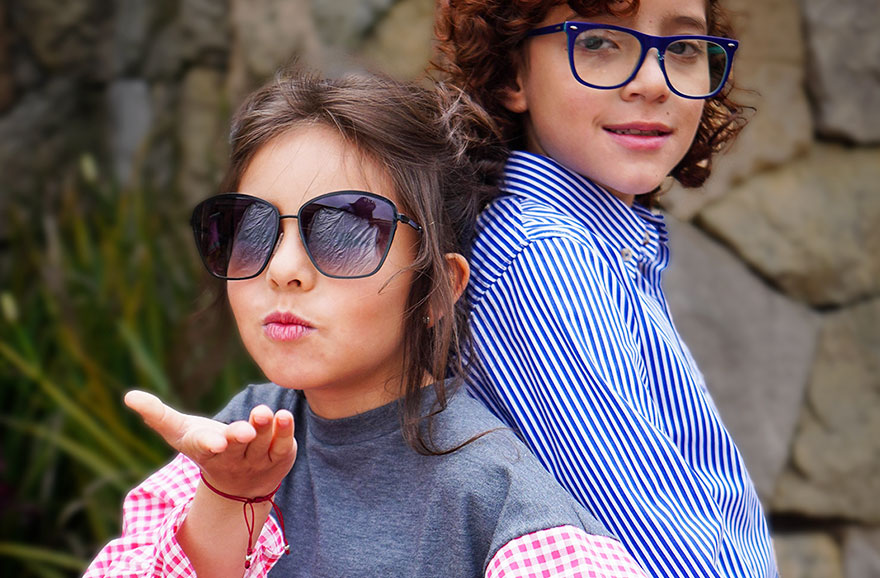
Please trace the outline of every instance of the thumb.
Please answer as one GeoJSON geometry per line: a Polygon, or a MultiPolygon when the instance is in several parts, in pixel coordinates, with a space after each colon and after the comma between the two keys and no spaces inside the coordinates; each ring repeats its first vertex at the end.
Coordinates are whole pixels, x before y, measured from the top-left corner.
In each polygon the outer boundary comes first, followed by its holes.
{"type": "Polygon", "coordinates": [[[185,432],[185,424],[186,416],[163,403],[158,397],[144,391],[134,390],[127,393],[124,398],[125,404],[141,416],[148,427],[157,432],[171,446],[179,450],[178,445],[180,438],[185,432]]]}

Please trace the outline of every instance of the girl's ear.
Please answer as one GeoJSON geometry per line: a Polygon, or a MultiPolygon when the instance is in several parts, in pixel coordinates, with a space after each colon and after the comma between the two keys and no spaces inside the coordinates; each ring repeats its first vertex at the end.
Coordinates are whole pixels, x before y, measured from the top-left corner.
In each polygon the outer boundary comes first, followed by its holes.
{"type": "MultiPolygon", "coordinates": [[[[461,254],[455,253],[447,253],[445,256],[447,267],[452,277],[452,285],[455,301],[459,299],[463,293],[469,280],[470,272],[470,268],[468,262],[461,254]]],[[[438,318],[435,313],[433,307],[429,307],[428,312],[425,318],[425,322],[428,327],[432,327],[438,318]]]]}
{"type": "Polygon", "coordinates": [[[470,270],[469,265],[465,257],[457,253],[446,253],[445,257],[449,271],[452,276],[453,284],[453,289],[456,301],[460,298],[464,291],[469,280],[470,270]]]}

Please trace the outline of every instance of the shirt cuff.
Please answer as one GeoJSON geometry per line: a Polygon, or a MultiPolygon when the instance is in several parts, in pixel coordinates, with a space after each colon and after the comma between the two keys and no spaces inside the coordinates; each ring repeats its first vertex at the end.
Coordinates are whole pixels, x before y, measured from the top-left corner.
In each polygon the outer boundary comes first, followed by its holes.
{"type": "MultiPolygon", "coordinates": [[[[156,548],[156,576],[167,578],[195,578],[196,574],[188,558],[176,538],[177,533],[184,520],[192,504],[192,500],[175,508],[170,512],[160,528],[156,548]]],[[[252,562],[244,574],[244,578],[264,578],[284,552],[284,541],[280,526],[273,517],[269,515],[254,545],[252,562]]],[[[243,568],[245,562],[242,558],[241,563],[243,568]]]]}
{"type": "Polygon", "coordinates": [[[270,515],[266,521],[260,534],[254,546],[253,559],[250,567],[245,574],[245,578],[258,578],[266,576],[269,571],[284,553],[284,538],[279,525],[275,518],[270,515]]]}
{"type": "Polygon", "coordinates": [[[645,572],[616,539],[588,534],[582,529],[572,526],[561,526],[524,535],[509,542],[496,553],[487,566],[485,578],[506,578],[544,576],[572,578],[647,578],[645,572]]]}

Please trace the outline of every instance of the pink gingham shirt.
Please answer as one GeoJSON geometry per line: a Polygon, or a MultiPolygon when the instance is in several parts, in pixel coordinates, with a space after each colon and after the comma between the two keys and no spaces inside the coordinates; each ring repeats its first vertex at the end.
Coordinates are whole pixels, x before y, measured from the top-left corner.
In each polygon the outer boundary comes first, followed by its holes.
{"type": "MultiPolygon", "coordinates": [[[[199,468],[182,454],[129,493],[123,505],[123,534],[104,547],[89,566],[83,578],[196,578],[196,572],[176,539],[176,534],[188,511],[200,480],[199,468]]],[[[487,566],[484,578],[542,578],[550,576],[572,578],[647,578],[643,571],[617,540],[588,534],[584,530],[571,526],[561,526],[528,534],[510,541],[496,553],[487,566]]],[[[249,578],[264,578],[283,552],[283,540],[280,528],[273,517],[269,516],[255,545],[253,563],[242,575],[249,578]]]]}

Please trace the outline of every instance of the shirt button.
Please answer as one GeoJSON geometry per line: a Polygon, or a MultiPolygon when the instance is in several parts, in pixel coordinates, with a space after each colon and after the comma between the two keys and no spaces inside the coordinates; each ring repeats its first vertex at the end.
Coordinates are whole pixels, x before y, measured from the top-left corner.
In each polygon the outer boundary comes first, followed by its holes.
{"type": "Polygon", "coordinates": [[[650,242],[651,238],[649,233],[645,232],[642,240],[642,244],[647,246],[650,242]]]}
{"type": "Polygon", "coordinates": [[[627,248],[623,248],[620,252],[622,258],[625,262],[629,262],[632,258],[633,257],[633,253],[631,249],[627,248]]]}

